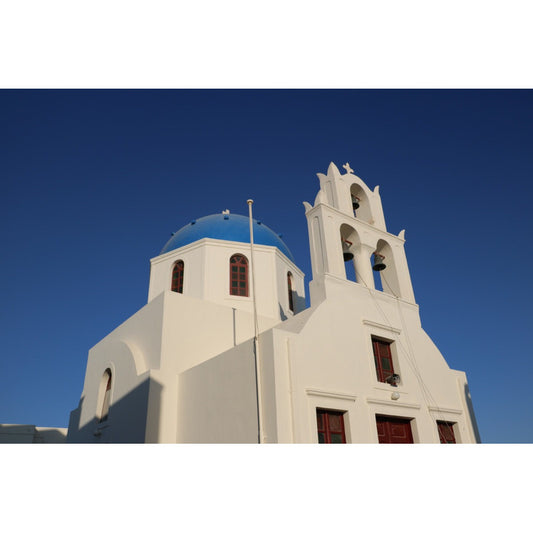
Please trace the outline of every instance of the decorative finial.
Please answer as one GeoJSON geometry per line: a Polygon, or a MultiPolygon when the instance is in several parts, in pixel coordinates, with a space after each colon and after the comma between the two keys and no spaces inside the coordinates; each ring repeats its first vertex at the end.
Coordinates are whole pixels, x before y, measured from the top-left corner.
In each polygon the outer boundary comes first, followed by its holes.
{"type": "Polygon", "coordinates": [[[354,172],[351,168],[348,162],[347,163],[343,165],[343,167],[346,171],[349,174],[353,174],[354,172]]]}
{"type": "Polygon", "coordinates": [[[230,214],[230,210],[228,209],[224,210],[222,212],[223,215],[228,215],[230,214]]]}

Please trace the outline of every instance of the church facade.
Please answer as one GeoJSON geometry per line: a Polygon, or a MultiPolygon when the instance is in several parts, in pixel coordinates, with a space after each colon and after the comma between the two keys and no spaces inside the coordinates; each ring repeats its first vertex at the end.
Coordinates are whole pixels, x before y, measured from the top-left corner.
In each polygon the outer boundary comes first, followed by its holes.
{"type": "Polygon", "coordinates": [[[387,232],[378,186],[372,191],[346,164],[344,174],[331,162],[326,174],[319,173],[320,189],[313,204],[304,203],[308,226],[313,279],[310,283],[310,307],[306,308],[304,277],[283,240],[261,221],[253,220],[253,249],[250,244],[250,218],[226,211],[194,220],[175,233],[151,264],[148,303],[90,350],[83,389],[78,407],[71,414],[66,442],[103,443],[471,443],[480,442],[465,374],[452,369],[421,326],[404,249],[404,231],[397,236],[387,232]]]}

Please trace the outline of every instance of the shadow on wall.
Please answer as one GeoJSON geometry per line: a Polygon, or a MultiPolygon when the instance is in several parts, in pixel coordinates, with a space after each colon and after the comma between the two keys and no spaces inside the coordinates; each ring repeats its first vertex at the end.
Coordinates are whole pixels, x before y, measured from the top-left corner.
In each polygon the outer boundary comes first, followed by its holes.
{"type": "Polygon", "coordinates": [[[307,308],[306,304],[306,300],[305,297],[303,297],[295,293],[294,295],[293,293],[294,302],[295,314],[305,310],[307,308]]]}
{"type": "Polygon", "coordinates": [[[473,405],[469,388],[467,383],[464,383],[464,389],[465,399],[469,415],[472,425],[477,443],[481,443],[481,440],[476,420],[474,412],[473,405]]]}
{"type": "Polygon", "coordinates": [[[60,444],[65,443],[66,437],[66,428],[37,427],[33,425],[5,424],[0,424],[0,443],[23,444],[30,444],[34,443],[45,444],[60,444]]]}
{"type": "Polygon", "coordinates": [[[81,398],[78,408],[72,411],[70,417],[69,428],[66,443],[146,443],[147,428],[151,435],[158,435],[162,385],[152,378],[148,377],[122,398],[116,401],[112,401],[107,419],[102,422],[96,415],[87,423],[80,427],[80,414],[83,408],[84,398],[81,398]]]}
{"type": "Polygon", "coordinates": [[[62,431],[55,428],[41,428],[37,427],[36,430],[33,441],[33,443],[56,444],[61,444],[66,442],[66,429],[62,431]]]}
{"type": "MultiPolygon", "coordinates": [[[[305,297],[302,297],[295,293],[293,293],[294,305],[295,310],[294,315],[298,314],[306,309],[306,302],[305,297]]],[[[287,320],[287,316],[284,312],[281,304],[278,304],[279,308],[280,319],[283,321],[287,320]]]]}

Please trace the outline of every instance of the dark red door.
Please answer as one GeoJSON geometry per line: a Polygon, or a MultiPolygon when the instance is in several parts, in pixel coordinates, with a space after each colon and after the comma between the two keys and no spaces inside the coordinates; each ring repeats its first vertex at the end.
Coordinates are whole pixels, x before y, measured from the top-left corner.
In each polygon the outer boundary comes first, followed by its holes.
{"type": "Polygon", "coordinates": [[[408,444],[413,442],[410,419],[391,417],[376,415],[376,420],[379,443],[408,444]]]}

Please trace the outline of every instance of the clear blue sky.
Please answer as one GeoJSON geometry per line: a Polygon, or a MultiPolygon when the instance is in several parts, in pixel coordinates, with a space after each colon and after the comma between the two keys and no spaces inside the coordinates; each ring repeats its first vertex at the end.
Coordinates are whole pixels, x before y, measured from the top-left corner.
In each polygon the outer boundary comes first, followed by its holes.
{"type": "Polygon", "coordinates": [[[157,255],[172,233],[193,219],[227,209],[246,215],[246,198],[254,198],[254,215],[282,235],[309,281],[311,274],[303,200],[312,202],[318,190],[317,172],[325,172],[331,160],[341,167],[346,161],[371,188],[379,185],[389,232],[406,229],[406,253],[423,325],[452,367],[466,371],[483,442],[533,442],[531,330],[533,286],[529,273],[533,258],[529,242],[532,233],[533,91],[508,90],[314,90],[112,91],[4,90],[0,92],[1,134],[0,152],[1,200],[0,422],[64,427],[82,392],[87,350],[146,303],[150,258],[157,255]]]}

